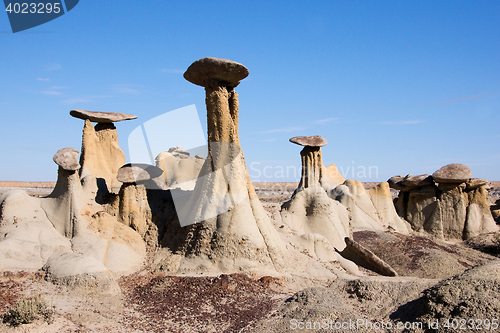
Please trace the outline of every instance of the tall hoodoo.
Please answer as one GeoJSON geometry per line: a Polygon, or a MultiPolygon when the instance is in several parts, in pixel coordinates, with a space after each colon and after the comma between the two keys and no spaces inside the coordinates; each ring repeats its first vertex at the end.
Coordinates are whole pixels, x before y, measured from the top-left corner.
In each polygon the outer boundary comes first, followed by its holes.
{"type": "Polygon", "coordinates": [[[42,207],[45,211],[49,219],[53,224],[55,229],[68,238],[75,236],[80,212],[83,206],[83,201],[84,194],[77,171],[81,168],[78,162],[79,156],[79,152],[72,148],[62,148],[53,157],[54,162],[59,166],[58,171],[58,177],[56,185],[53,191],[48,197],[43,199],[42,203],[42,207]]]}
{"type": "Polygon", "coordinates": [[[80,174],[81,178],[89,174],[91,174],[97,178],[99,183],[99,190],[104,192],[111,191],[117,193],[121,185],[116,178],[116,174],[119,168],[126,163],[125,156],[118,143],[118,136],[115,125],[112,123],[127,120],[135,119],[138,117],[133,115],[124,113],[104,112],[98,112],[75,109],[70,111],[70,115],[76,118],[85,120],[82,139],[82,150],[80,160],[81,167],[80,174]],[[94,127],[91,122],[98,122],[94,127]]]}
{"type": "MultiPolygon", "coordinates": [[[[216,269],[228,272],[237,271],[248,271],[257,272],[281,270],[284,266],[283,252],[280,238],[262,207],[250,180],[241,148],[238,134],[239,108],[238,95],[234,89],[249,73],[245,66],[230,60],[214,58],[203,58],[193,63],[183,75],[190,82],[204,87],[206,92],[208,143],[208,156],[202,168],[193,193],[182,209],[176,208],[181,228],[172,239],[183,238],[182,249],[167,240],[167,245],[178,254],[184,255],[186,260],[193,254],[204,262],[206,269],[216,269]]],[[[179,266],[172,269],[183,269],[181,262],[179,266]]]]}
{"type": "Polygon", "coordinates": [[[306,188],[318,186],[322,186],[324,166],[323,165],[321,148],[327,144],[327,140],[319,135],[314,136],[300,136],[289,139],[289,141],[296,144],[304,147],[301,152],[302,168],[301,180],[295,192],[296,193],[306,188]]]}

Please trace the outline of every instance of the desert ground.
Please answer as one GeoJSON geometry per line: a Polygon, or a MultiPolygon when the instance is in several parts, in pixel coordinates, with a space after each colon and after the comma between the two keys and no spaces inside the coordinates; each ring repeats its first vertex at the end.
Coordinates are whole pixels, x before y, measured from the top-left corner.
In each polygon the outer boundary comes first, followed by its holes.
{"type": "MultiPolygon", "coordinates": [[[[120,294],[101,294],[81,289],[76,290],[46,281],[44,271],[30,272],[3,272],[0,276],[0,315],[4,315],[18,300],[39,294],[54,312],[49,320],[39,319],[33,323],[15,326],[0,322],[0,332],[251,332],[332,331],[337,330],[362,332],[453,331],[455,322],[445,322],[450,318],[457,318],[457,324],[474,331],[480,328],[487,331],[494,331],[500,315],[500,284],[499,265],[500,233],[483,235],[467,242],[450,242],[438,241],[424,235],[413,235],[405,237],[389,232],[360,231],[354,233],[353,238],[392,266],[400,275],[396,278],[382,276],[368,264],[358,262],[363,276],[354,277],[347,274],[328,281],[312,278],[292,279],[240,274],[210,276],[172,276],[154,269],[153,250],[149,250],[146,265],[139,272],[119,278],[120,294]]],[[[290,198],[298,183],[253,183],[257,193],[270,219],[274,219],[282,204],[290,198]]],[[[32,196],[44,196],[50,193],[55,183],[19,182],[0,182],[0,195],[11,189],[22,188],[32,196]]],[[[500,182],[493,182],[487,198],[492,205],[500,198],[500,182]]],[[[364,183],[365,188],[372,188],[377,183],[364,183]]]]}

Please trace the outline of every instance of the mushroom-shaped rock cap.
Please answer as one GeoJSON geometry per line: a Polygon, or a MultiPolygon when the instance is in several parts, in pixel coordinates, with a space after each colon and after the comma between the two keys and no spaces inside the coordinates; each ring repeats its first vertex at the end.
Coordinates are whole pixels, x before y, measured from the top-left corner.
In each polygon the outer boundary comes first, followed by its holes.
{"type": "Polygon", "coordinates": [[[123,165],[118,171],[117,174],[117,181],[124,183],[133,183],[150,180],[158,177],[163,174],[163,170],[155,166],[147,164],[131,163],[123,165]]]}
{"type": "Polygon", "coordinates": [[[70,171],[74,171],[80,169],[79,158],[79,153],[76,149],[72,148],[63,148],[59,150],[53,157],[53,161],[63,169],[70,171]]]}
{"type": "Polygon", "coordinates": [[[401,184],[405,186],[412,187],[423,187],[434,184],[434,181],[432,177],[428,174],[422,174],[424,175],[411,176],[402,180],[401,184]]]}
{"type": "Polygon", "coordinates": [[[472,178],[466,182],[466,190],[471,190],[476,189],[482,186],[488,185],[491,183],[487,180],[478,178],[472,178]]]}
{"type": "Polygon", "coordinates": [[[184,74],[184,78],[188,81],[196,85],[205,86],[205,81],[209,79],[216,79],[225,83],[231,87],[235,87],[245,78],[249,75],[249,70],[242,64],[229,60],[210,57],[206,57],[196,61],[190,65],[184,74]]]}
{"type": "Polygon", "coordinates": [[[391,188],[402,191],[407,191],[411,189],[412,188],[404,185],[403,186],[403,181],[406,179],[410,178],[411,174],[407,176],[406,177],[401,175],[394,176],[388,179],[387,181],[390,187],[391,188]]]}
{"type": "Polygon", "coordinates": [[[86,120],[90,120],[91,122],[106,123],[119,122],[119,121],[135,119],[137,118],[137,116],[125,113],[105,112],[88,111],[84,110],[75,109],[70,111],[70,115],[76,118],[86,120]]]}
{"type": "Polygon", "coordinates": [[[471,178],[472,173],[470,168],[463,164],[454,163],[444,166],[435,172],[434,172],[432,176],[436,182],[441,183],[460,183],[465,182],[471,178]]]}
{"type": "Polygon", "coordinates": [[[321,147],[326,145],[327,144],[327,140],[321,136],[317,135],[315,136],[303,136],[293,137],[289,139],[289,141],[298,145],[304,146],[317,147],[321,147]]]}

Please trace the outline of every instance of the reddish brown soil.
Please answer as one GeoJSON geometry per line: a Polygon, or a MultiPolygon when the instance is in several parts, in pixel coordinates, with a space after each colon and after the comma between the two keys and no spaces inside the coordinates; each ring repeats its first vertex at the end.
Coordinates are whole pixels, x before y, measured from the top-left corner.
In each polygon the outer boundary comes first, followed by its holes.
{"type": "Polygon", "coordinates": [[[126,297],[126,302],[141,314],[140,318],[129,316],[125,318],[125,324],[129,327],[151,332],[210,332],[217,328],[217,332],[236,332],[268,314],[284,296],[278,292],[272,290],[272,285],[281,283],[278,279],[270,277],[256,279],[240,274],[222,275],[218,277],[189,277],[167,276],[150,274],[144,275],[134,274],[120,279],[120,285],[126,297]]]}

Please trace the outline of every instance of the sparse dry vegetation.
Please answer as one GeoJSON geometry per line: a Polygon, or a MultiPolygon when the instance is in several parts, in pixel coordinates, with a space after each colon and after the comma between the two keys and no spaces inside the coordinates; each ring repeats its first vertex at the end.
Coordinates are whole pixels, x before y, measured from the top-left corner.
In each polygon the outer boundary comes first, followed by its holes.
{"type": "Polygon", "coordinates": [[[37,294],[33,296],[19,299],[16,304],[8,308],[3,317],[3,322],[12,326],[18,326],[22,324],[28,324],[40,319],[42,319],[48,323],[52,322],[55,310],[47,304],[40,294],[37,294]]]}

